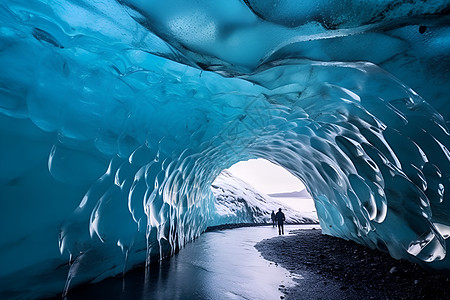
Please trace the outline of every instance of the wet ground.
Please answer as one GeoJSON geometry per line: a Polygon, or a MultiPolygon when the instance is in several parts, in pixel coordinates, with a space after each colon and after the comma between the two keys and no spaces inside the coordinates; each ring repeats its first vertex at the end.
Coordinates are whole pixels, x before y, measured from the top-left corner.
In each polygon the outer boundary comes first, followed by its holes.
{"type": "MultiPolygon", "coordinates": [[[[96,284],[86,285],[69,292],[67,300],[86,299],[277,299],[284,298],[283,290],[295,284],[293,279],[300,276],[292,273],[272,262],[265,260],[254,246],[258,242],[264,239],[278,236],[276,229],[271,226],[260,226],[211,231],[203,234],[193,242],[188,244],[178,254],[151,267],[147,272],[143,269],[138,269],[127,273],[124,278],[110,278],[96,284]]],[[[292,229],[319,227],[318,225],[287,226],[292,229]]]]}
{"type": "Polygon", "coordinates": [[[178,254],[151,267],[147,271],[143,268],[128,272],[124,277],[110,278],[96,284],[86,285],[70,291],[67,300],[90,299],[333,299],[450,299],[450,282],[446,275],[427,271],[407,261],[393,259],[388,254],[366,248],[353,242],[347,241],[322,234],[318,225],[286,226],[286,235],[279,236],[275,228],[268,226],[246,227],[230,229],[226,226],[217,227],[203,234],[195,241],[186,245],[178,254]]]}
{"type": "Polygon", "coordinates": [[[259,242],[256,247],[266,259],[276,262],[283,267],[296,274],[310,274],[309,278],[314,280],[307,280],[300,278],[295,279],[297,285],[286,289],[286,299],[450,299],[450,282],[446,274],[427,271],[417,265],[404,260],[395,260],[387,254],[367,248],[352,242],[321,234],[321,230],[302,230],[290,235],[277,237],[259,242]]]}

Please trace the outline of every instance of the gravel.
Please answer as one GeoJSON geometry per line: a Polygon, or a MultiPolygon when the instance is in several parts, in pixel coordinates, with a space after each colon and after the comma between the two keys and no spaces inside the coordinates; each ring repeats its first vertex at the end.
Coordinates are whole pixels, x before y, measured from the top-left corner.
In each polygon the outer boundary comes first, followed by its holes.
{"type": "Polygon", "coordinates": [[[397,260],[385,253],[362,246],[353,242],[322,234],[320,230],[295,230],[291,234],[264,240],[255,246],[264,258],[280,265],[290,271],[298,284],[293,287],[287,287],[283,289],[286,299],[450,299],[450,274],[445,274],[434,271],[428,271],[415,264],[405,260],[397,260]]]}

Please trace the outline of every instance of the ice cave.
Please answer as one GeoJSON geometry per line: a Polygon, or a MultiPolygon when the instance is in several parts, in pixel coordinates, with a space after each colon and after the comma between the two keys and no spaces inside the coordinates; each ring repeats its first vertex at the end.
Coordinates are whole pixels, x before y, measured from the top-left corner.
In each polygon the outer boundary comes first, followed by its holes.
{"type": "Polygon", "coordinates": [[[450,260],[446,254],[450,229],[450,140],[448,128],[450,115],[450,1],[269,0],[165,1],[140,0],[100,1],[74,0],[7,0],[0,2],[0,229],[0,298],[51,296],[84,282],[95,281],[127,271],[133,266],[170,256],[205,230],[214,219],[215,207],[210,185],[221,171],[242,160],[265,158],[287,170],[303,181],[314,200],[322,232],[391,253],[394,258],[405,258],[429,268],[450,270],[450,260]]]}

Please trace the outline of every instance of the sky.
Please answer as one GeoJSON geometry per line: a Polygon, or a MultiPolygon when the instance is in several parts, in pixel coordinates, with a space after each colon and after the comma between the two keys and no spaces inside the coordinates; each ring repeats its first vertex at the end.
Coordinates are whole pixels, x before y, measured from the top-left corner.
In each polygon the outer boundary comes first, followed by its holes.
{"type": "Polygon", "coordinates": [[[268,161],[263,159],[253,159],[251,160],[239,162],[228,169],[233,175],[243,180],[253,186],[257,190],[266,194],[285,192],[300,191],[304,189],[303,183],[283,168],[268,161]]]}

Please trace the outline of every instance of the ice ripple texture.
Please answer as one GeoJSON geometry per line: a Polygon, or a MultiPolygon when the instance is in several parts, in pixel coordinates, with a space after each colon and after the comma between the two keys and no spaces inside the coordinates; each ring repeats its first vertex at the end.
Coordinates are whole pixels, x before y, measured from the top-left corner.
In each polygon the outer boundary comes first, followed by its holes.
{"type": "Polygon", "coordinates": [[[314,199],[323,232],[387,251],[394,257],[408,259],[429,267],[450,269],[446,248],[450,230],[449,177],[450,173],[449,132],[450,52],[449,1],[263,1],[101,1],[43,1],[7,0],[0,3],[0,180],[1,188],[0,295],[9,297],[50,296],[81,283],[115,275],[145,261],[149,263],[174,253],[204,230],[215,209],[210,185],[220,172],[238,161],[261,157],[278,164],[302,180],[314,199]]]}

